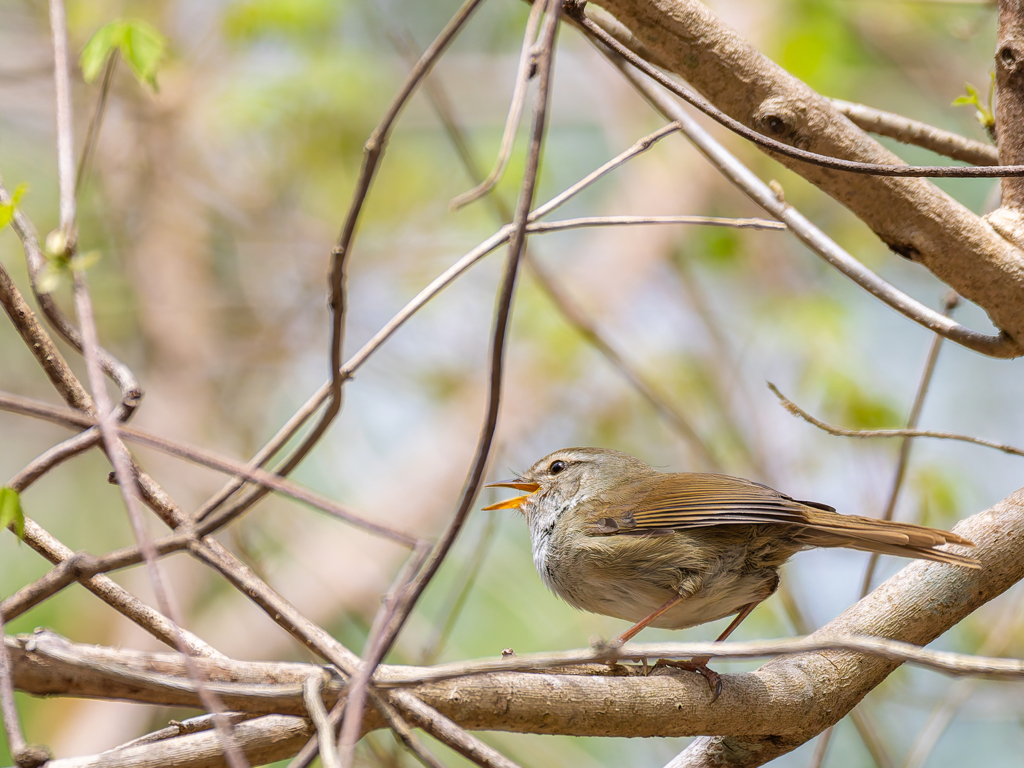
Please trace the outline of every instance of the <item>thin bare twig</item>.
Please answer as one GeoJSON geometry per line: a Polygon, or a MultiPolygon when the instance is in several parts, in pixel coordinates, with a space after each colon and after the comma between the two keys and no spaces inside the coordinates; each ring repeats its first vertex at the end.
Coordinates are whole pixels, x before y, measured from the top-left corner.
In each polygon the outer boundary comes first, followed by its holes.
{"type": "Polygon", "coordinates": [[[532,70],[536,63],[534,59],[534,44],[536,43],[542,12],[545,6],[544,2],[536,2],[532,5],[525,29],[515,81],[506,123],[494,167],[489,174],[472,189],[454,198],[448,206],[454,211],[478,199],[492,190],[503,174],[509,162],[526,100],[528,84],[532,76],[532,70]]]}
{"type": "Polygon", "coordinates": [[[539,234],[588,227],[623,226],[642,225],[662,225],[669,224],[680,225],[721,226],[730,228],[770,230],[781,231],[787,228],[784,223],[754,218],[735,218],[679,215],[677,216],[605,216],[583,217],[559,221],[535,223],[528,225],[527,230],[530,234],[539,234]]]}
{"type": "Polygon", "coordinates": [[[436,573],[462,528],[482,481],[494,435],[501,396],[504,348],[519,262],[526,242],[526,226],[535,191],[547,121],[556,38],[561,10],[560,0],[549,0],[540,37],[538,71],[539,82],[534,109],[534,120],[519,198],[517,202],[508,249],[508,258],[496,308],[491,350],[488,409],[472,464],[463,489],[455,515],[425,566],[396,608],[395,615],[371,661],[374,666],[386,655],[423,591],[436,573]]]}
{"type": "Polygon", "coordinates": [[[334,729],[329,721],[327,710],[321,697],[325,682],[324,674],[312,674],[303,685],[303,696],[307,711],[316,729],[320,757],[324,768],[342,768],[334,736],[334,729]]]}
{"type": "Polygon", "coordinates": [[[440,626],[435,628],[433,632],[424,643],[420,657],[421,664],[426,665],[433,664],[446,643],[468,597],[483,564],[490,553],[497,527],[499,516],[493,515],[488,517],[479,539],[472,548],[472,555],[464,565],[455,581],[455,585],[445,606],[438,614],[445,617],[440,626]]]}
{"type": "Polygon", "coordinates": [[[97,427],[78,434],[52,447],[34,459],[12,478],[7,484],[11,488],[20,492],[24,490],[50,470],[67,460],[93,447],[102,439],[97,427]]]}
{"type": "Polygon", "coordinates": [[[345,267],[357,223],[394,123],[414,91],[467,22],[482,0],[467,0],[424,53],[388,107],[383,118],[371,134],[364,147],[364,160],[347,215],[331,256],[328,303],[331,311],[332,323],[330,351],[331,400],[320,422],[303,443],[311,446],[316,442],[339,411],[341,404],[341,392],[345,377],[342,371],[342,350],[345,308],[344,283],[345,267]]]}
{"type": "Polygon", "coordinates": [[[398,608],[400,596],[418,574],[430,550],[427,545],[416,548],[396,577],[374,618],[365,645],[363,657],[358,669],[349,681],[338,746],[341,765],[347,768],[353,764],[355,747],[362,729],[362,719],[370,682],[380,660],[372,661],[390,622],[398,608]]]}
{"type": "Polygon", "coordinates": [[[835,729],[834,726],[828,728],[820,734],[816,741],[815,748],[807,768],[821,768],[829,745],[835,729]]]}
{"type": "Polygon", "coordinates": [[[54,75],[59,197],[59,216],[60,228],[66,240],[73,243],[76,210],[75,183],[73,128],[70,86],[70,77],[66,15],[62,0],[50,0],[49,7],[52,46],[54,53],[54,75]]]}
{"type": "Polygon", "coordinates": [[[834,436],[865,438],[925,437],[960,441],[995,449],[1015,456],[1024,456],[1024,449],[980,438],[959,434],[936,431],[909,429],[853,430],[830,425],[812,416],[784,396],[772,383],[768,382],[768,387],[779,399],[784,408],[794,415],[803,419],[813,425],[834,436]]]}
{"type": "MultiPolygon", "coordinates": [[[[40,245],[35,229],[26,215],[21,210],[15,210],[10,223],[22,243],[33,294],[44,315],[58,335],[77,351],[82,352],[81,332],[63,314],[50,294],[38,292],[38,281],[47,266],[47,259],[40,245]]],[[[141,388],[131,369],[101,347],[97,352],[103,369],[117,385],[121,393],[120,419],[127,419],[138,405],[142,395],[141,388]]],[[[6,190],[0,190],[0,201],[9,199],[6,190]]],[[[64,240],[69,247],[75,245],[71,240],[64,240]]]]}
{"type": "MultiPolygon", "coordinates": [[[[253,457],[246,466],[250,469],[259,469],[265,466],[281,448],[297,434],[305,424],[325,402],[328,392],[329,382],[327,382],[301,407],[296,411],[278,431],[253,457]]],[[[243,477],[236,477],[231,480],[199,508],[193,516],[193,521],[200,522],[218,509],[238,490],[245,484],[243,477]]],[[[252,505],[239,502],[240,512],[252,505]]]]}
{"type": "MultiPolygon", "coordinates": [[[[3,722],[8,752],[20,767],[26,755],[28,745],[23,733],[14,695],[14,685],[12,679],[12,670],[10,657],[6,642],[0,650],[0,718],[3,722]]],[[[0,609],[0,639],[6,640],[5,628],[7,619],[0,609]]]]}
{"type": "MultiPolygon", "coordinates": [[[[72,407],[85,412],[94,413],[94,407],[92,399],[73,373],[51,337],[42,326],[4,267],[0,263],[0,302],[16,329],[42,369],[62,398],[72,407]]],[[[0,183],[0,204],[12,204],[10,196],[0,183]]]]}
{"type": "Polygon", "coordinates": [[[764,658],[834,650],[863,653],[908,663],[948,675],[1010,680],[1024,678],[1024,659],[1009,659],[933,650],[908,643],[874,636],[836,636],[832,637],[804,637],[744,642],[629,643],[618,647],[602,644],[587,649],[531,654],[519,654],[506,658],[461,661],[427,667],[387,667],[377,683],[378,687],[406,687],[486,673],[540,671],[618,661],[641,661],[645,659],[683,659],[702,655],[725,660],[764,658]]]}
{"type": "Polygon", "coordinates": [[[114,71],[120,56],[119,51],[115,48],[108,57],[103,69],[98,100],[87,130],[85,142],[76,173],[75,192],[76,198],[79,193],[89,171],[102,126],[114,71]]]}
{"type": "MultiPolygon", "coordinates": [[[[410,726],[399,712],[388,700],[395,696],[387,697],[380,695],[374,695],[373,703],[388,724],[393,735],[399,744],[413,755],[426,768],[446,768],[443,762],[430,752],[417,737],[410,726]]],[[[454,739],[448,739],[440,738],[441,741],[456,749],[458,742],[454,739]]],[[[403,702],[403,709],[408,709],[408,705],[403,702]]]]}
{"type": "MultiPolygon", "coordinates": [[[[212,716],[207,714],[178,721],[171,721],[172,725],[166,727],[121,744],[107,751],[107,753],[117,752],[137,746],[154,743],[183,735],[213,730],[215,726],[212,716]]],[[[253,719],[256,715],[250,713],[228,713],[224,716],[234,724],[253,719]]]]}
{"type": "MultiPolygon", "coordinates": [[[[917,390],[907,421],[907,429],[916,429],[931,382],[944,338],[936,334],[932,340],[917,390]]],[[[901,440],[896,469],[887,503],[882,516],[882,520],[892,520],[906,473],[912,445],[912,437],[906,437],[901,440]]],[[[865,573],[861,593],[862,598],[869,593],[879,558],[878,553],[871,553],[865,573]]],[[[951,290],[944,300],[943,314],[949,316],[958,303],[960,297],[951,290]]]]}
{"type": "MultiPolygon", "coordinates": [[[[357,662],[354,668],[352,662],[341,668],[349,675],[346,697],[338,701],[325,719],[332,734],[342,723],[346,709],[357,699],[360,706],[364,706],[366,697],[370,698],[376,708],[388,723],[399,742],[429,768],[444,768],[418,741],[401,715],[388,701],[387,697],[374,690],[368,689],[369,676],[373,672],[357,662]]],[[[386,610],[378,613],[368,637],[367,647],[371,648],[378,639],[395,604],[396,594],[405,587],[421,566],[429,548],[421,542],[398,575],[383,602],[386,610]]],[[[306,768],[315,758],[320,748],[321,730],[318,726],[318,735],[307,742],[290,763],[288,768],[306,768]]],[[[338,755],[339,765],[352,758],[352,753],[342,754],[332,739],[332,747],[338,755]]]]}
{"type": "Polygon", "coordinates": [[[485,768],[520,768],[517,764],[506,757],[408,691],[395,691],[393,697],[414,720],[416,724],[436,738],[449,745],[462,755],[476,764],[485,768]]]}

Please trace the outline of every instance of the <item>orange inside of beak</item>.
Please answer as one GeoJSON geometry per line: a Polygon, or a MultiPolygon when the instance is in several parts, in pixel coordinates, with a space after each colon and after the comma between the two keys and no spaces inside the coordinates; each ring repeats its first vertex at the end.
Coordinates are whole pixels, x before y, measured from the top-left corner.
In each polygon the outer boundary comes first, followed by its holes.
{"type": "Polygon", "coordinates": [[[485,511],[490,511],[506,509],[518,509],[526,500],[531,494],[539,489],[539,485],[535,483],[516,481],[503,481],[488,484],[484,487],[505,487],[526,492],[527,495],[519,496],[481,508],[485,511]]]}

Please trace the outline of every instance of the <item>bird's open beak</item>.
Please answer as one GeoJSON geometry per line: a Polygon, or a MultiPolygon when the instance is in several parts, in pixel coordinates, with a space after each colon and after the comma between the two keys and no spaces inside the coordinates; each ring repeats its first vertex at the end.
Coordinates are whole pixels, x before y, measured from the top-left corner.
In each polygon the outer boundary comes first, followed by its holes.
{"type": "Polygon", "coordinates": [[[501,481],[488,484],[484,487],[499,487],[510,488],[526,492],[527,495],[520,496],[504,501],[484,507],[482,511],[489,511],[507,509],[518,509],[525,502],[529,495],[538,490],[540,486],[535,483],[525,482],[517,480],[511,480],[507,481],[501,481]]]}

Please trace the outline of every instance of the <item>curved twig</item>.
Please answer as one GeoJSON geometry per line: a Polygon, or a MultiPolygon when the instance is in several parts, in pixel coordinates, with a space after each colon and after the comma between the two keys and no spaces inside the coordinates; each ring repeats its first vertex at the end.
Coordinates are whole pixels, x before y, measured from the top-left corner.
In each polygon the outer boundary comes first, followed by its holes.
{"type": "Polygon", "coordinates": [[[449,205],[450,210],[457,210],[478,199],[492,190],[503,174],[507,167],[520,123],[526,99],[528,84],[533,74],[531,70],[536,66],[534,44],[536,43],[544,2],[536,2],[532,5],[525,29],[513,92],[503,134],[494,167],[486,177],[470,190],[454,198],[449,205]]]}
{"type": "MultiPolygon", "coordinates": [[[[34,297],[51,326],[62,339],[81,354],[83,349],[81,332],[61,311],[52,297],[47,293],[39,293],[38,280],[46,266],[46,259],[40,246],[36,232],[28,218],[20,211],[15,211],[11,221],[11,226],[22,242],[34,297]]],[[[142,396],[142,391],[138,381],[131,369],[111,355],[104,347],[99,347],[96,352],[103,371],[115,382],[121,394],[118,416],[119,421],[127,421],[137,407],[142,396]]]]}
{"type": "MultiPolygon", "coordinates": [[[[364,159],[346,218],[331,254],[328,303],[331,312],[330,373],[328,383],[316,392],[271,442],[278,444],[273,450],[261,451],[267,462],[322,404],[327,403],[318,420],[276,470],[276,474],[287,475],[304,459],[321,438],[340,411],[342,386],[351,374],[344,370],[341,359],[344,330],[345,302],[344,286],[345,268],[356,226],[393,124],[416,88],[483,0],[466,0],[460,8],[419,59],[364,146],[364,159]]],[[[240,514],[261,499],[267,491],[262,488],[254,488],[247,491],[221,512],[229,519],[240,514]]],[[[211,514],[239,488],[233,480],[216,495],[217,505],[206,504],[200,512],[203,517],[211,514]]],[[[262,466],[264,462],[253,461],[250,466],[262,466]]]]}
{"type": "Polygon", "coordinates": [[[316,729],[320,757],[324,768],[342,768],[334,736],[334,729],[329,721],[327,711],[321,696],[325,683],[325,674],[321,672],[307,678],[303,686],[303,697],[307,712],[316,729]]]}
{"type": "MultiPolygon", "coordinates": [[[[507,225],[461,258],[416,295],[346,362],[341,371],[343,380],[348,380],[369,358],[384,343],[410,318],[472,265],[508,241],[513,230],[511,225],[507,225]]],[[[528,218],[531,223],[553,211],[625,162],[645,152],[662,139],[680,129],[678,125],[670,124],[644,137],[588,175],[534,210],[528,218]]],[[[309,418],[330,399],[332,383],[330,379],[323,384],[256,455],[248,466],[253,469],[264,466],[280,448],[298,432],[309,418]]],[[[231,480],[194,515],[197,520],[204,520],[211,515],[216,515],[220,526],[242,513],[262,497],[262,488],[250,489],[229,505],[220,507],[243,484],[238,480],[231,480]]],[[[297,449],[293,455],[275,470],[275,474],[287,474],[305,454],[297,449]]],[[[306,445],[308,436],[300,448],[306,445]]],[[[311,442],[305,450],[312,447],[311,442]]]]}
{"type": "Polygon", "coordinates": [[[784,408],[792,414],[834,436],[866,438],[922,437],[960,441],[994,449],[1008,454],[1024,457],[1024,449],[1010,445],[971,436],[947,432],[912,429],[891,429],[857,430],[843,428],[831,425],[816,418],[785,397],[772,382],[767,382],[767,386],[779,399],[784,408]]]}

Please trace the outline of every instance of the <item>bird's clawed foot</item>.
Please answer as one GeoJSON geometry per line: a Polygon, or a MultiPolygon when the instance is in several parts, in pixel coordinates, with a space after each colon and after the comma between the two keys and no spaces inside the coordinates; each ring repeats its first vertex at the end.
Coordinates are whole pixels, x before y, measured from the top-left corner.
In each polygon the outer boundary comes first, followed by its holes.
{"type": "Polygon", "coordinates": [[[678,661],[662,659],[658,660],[654,667],[667,666],[682,669],[700,674],[707,682],[712,693],[710,703],[714,703],[722,693],[723,687],[723,681],[721,675],[708,667],[707,663],[711,657],[698,657],[687,661],[678,661]]]}

